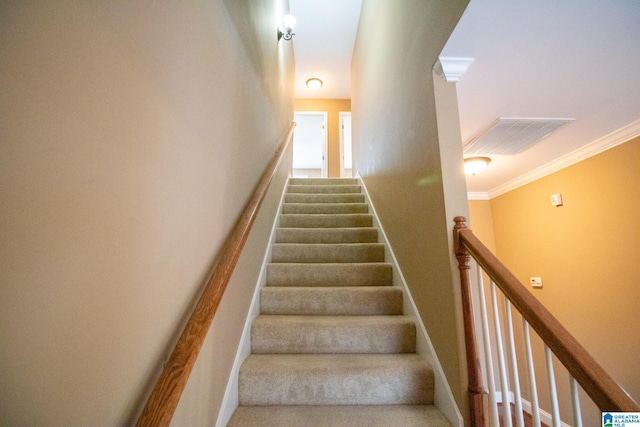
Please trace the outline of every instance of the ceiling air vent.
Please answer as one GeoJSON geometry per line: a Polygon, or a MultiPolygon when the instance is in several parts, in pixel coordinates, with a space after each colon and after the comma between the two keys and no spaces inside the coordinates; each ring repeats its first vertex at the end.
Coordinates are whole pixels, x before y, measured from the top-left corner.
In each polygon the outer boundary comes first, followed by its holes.
{"type": "Polygon", "coordinates": [[[573,118],[511,118],[501,117],[494,122],[487,130],[470,141],[464,148],[465,155],[513,155],[523,151],[539,141],[565,124],[574,120],[573,118]]]}

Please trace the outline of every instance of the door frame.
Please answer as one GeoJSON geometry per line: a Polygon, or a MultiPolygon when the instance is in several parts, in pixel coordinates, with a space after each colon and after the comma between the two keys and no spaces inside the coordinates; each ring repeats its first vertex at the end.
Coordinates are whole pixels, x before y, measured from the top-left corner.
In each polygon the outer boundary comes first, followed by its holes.
{"type": "MultiPolygon", "coordinates": [[[[345,116],[351,117],[351,112],[344,112],[342,111],[338,113],[339,117],[339,121],[340,151],[339,155],[340,163],[340,177],[344,177],[345,172],[344,163],[344,125],[343,121],[345,116]]],[[[352,176],[353,174],[353,142],[351,137],[352,151],[352,176]]]]}
{"type": "MultiPolygon", "coordinates": [[[[327,178],[328,174],[328,111],[294,111],[294,121],[295,119],[295,115],[321,115],[323,118],[322,131],[322,158],[321,177],[327,178]]],[[[294,145],[295,143],[295,132],[294,134],[294,145]]]]}

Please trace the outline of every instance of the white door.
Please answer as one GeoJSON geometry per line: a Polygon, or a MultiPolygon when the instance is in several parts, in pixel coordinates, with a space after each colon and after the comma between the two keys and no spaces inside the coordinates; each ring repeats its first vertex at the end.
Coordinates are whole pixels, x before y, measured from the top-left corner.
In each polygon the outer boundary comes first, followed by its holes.
{"type": "Polygon", "coordinates": [[[294,117],[296,124],[293,141],[293,166],[292,177],[327,177],[327,132],[326,128],[327,116],[327,112],[295,112],[294,117]]]}
{"type": "Polygon", "coordinates": [[[351,126],[351,112],[339,112],[340,122],[340,159],[341,167],[340,165],[341,177],[353,177],[352,162],[352,149],[351,126]]]}

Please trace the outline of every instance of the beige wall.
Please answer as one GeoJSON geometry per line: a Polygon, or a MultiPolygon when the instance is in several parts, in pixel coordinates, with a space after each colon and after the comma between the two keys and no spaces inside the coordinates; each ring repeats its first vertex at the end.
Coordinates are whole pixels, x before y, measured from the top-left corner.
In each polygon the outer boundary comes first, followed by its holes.
{"type": "MultiPolygon", "coordinates": [[[[76,426],[129,424],[133,420],[160,367],[219,250],[293,117],[293,57],[290,44],[276,42],[274,18],[284,8],[275,1],[227,2],[5,2],[0,9],[0,130],[0,195],[0,343],[0,425],[76,426]]],[[[206,425],[216,417],[252,290],[235,288],[224,299],[212,331],[215,360],[195,387],[204,399],[191,403],[189,420],[182,425],[206,425]]],[[[263,221],[243,265],[248,275],[258,269],[266,245],[265,230],[269,221],[263,221]]],[[[236,280],[238,286],[254,287],[256,277],[247,281],[236,280]]]]}
{"type": "MultiPolygon", "coordinates": [[[[456,294],[450,262],[449,233],[453,223],[446,212],[441,151],[439,146],[432,66],[465,7],[467,1],[404,1],[400,3],[388,0],[364,0],[352,64],[352,111],[354,171],[362,175],[431,339],[458,404],[462,407],[466,401],[461,373],[456,294]]],[[[449,199],[459,199],[466,206],[466,190],[463,184],[449,199]]]]}
{"type": "MultiPolygon", "coordinates": [[[[496,254],[525,285],[531,276],[542,276],[544,288],[531,291],[568,329],[621,385],[625,388],[636,401],[640,401],[640,371],[637,360],[640,349],[640,287],[640,271],[637,266],[640,255],[640,224],[636,219],[640,213],[640,197],[637,190],[640,185],[640,137],[486,202],[471,202],[471,223],[480,230],[494,231],[496,254]],[[549,201],[550,194],[562,193],[564,206],[554,208],[549,201]]],[[[591,410],[589,418],[595,420],[599,413],[591,410]]],[[[562,419],[570,419],[566,410],[562,419]]],[[[566,389],[564,378],[560,387],[566,389]]]]}
{"type": "Polygon", "coordinates": [[[351,112],[351,101],[348,99],[295,99],[294,107],[295,111],[322,111],[327,112],[328,122],[327,126],[328,150],[328,177],[340,177],[340,139],[339,112],[351,112]]]}

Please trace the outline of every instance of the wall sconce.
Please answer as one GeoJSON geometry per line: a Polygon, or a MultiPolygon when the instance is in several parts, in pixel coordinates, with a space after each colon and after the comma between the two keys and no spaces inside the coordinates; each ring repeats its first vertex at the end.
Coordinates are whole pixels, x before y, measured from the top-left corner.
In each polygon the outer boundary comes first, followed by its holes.
{"type": "Polygon", "coordinates": [[[487,157],[472,157],[464,159],[464,169],[466,174],[471,176],[476,175],[482,172],[491,161],[491,159],[487,157]]]}
{"type": "Polygon", "coordinates": [[[278,28],[278,42],[282,37],[286,40],[291,40],[293,35],[296,35],[293,32],[293,28],[296,22],[296,17],[290,14],[286,14],[282,19],[282,29],[278,28]]]}
{"type": "Polygon", "coordinates": [[[306,85],[309,89],[313,90],[317,90],[321,88],[323,85],[323,81],[318,78],[311,78],[306,81],[306,85]]]}

